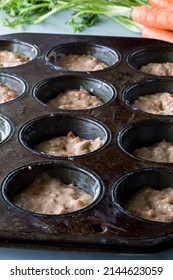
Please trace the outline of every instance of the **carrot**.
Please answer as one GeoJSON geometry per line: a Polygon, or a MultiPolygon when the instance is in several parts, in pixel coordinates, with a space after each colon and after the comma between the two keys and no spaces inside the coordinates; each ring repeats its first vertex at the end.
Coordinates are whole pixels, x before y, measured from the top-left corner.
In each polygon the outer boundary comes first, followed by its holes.
{"type": "Polygon", "coordinates": [[[142,30],[142,36],[145,38],[156,39],[168,42],[173,43],[173,32],[161,29],[149,27],[148,26],[144,26],[142,30]]]}
{"type": "Polygon", "coordinates": [[[173,0],[148,0],[148,3],[153,7],[161,8],[166,9],[170,11],[173,11],[173,0]]]}
{"type": "Polygon", "coordinates": [[[172,12],[165,9],[157,8],[149,6],[138,6],[133,8],[131,15],[132,20],[136,22],[140,23],[145,26],[145,25],[148,26],[161,29],[173,31],[173,14],[172,12]]]}

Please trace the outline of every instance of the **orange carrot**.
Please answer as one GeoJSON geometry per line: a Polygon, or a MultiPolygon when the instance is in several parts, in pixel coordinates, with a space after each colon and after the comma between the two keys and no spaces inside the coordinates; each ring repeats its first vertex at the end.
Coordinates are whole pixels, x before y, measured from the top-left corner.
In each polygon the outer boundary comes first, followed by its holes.
{"type": "Polygon", "coordinates": [[[170,11],[173,11],[173,0],[148,0],[148,3],[152,6],[154,7],[166,9],[170,11]]]}
{"type": "Polygon", "coordinates": [[[145,38],[156,39],[168,42],[173,43],[173,32],[161,29],[149,27],[148,26],[144,26],[142,30],[142,36],[145,38]]]}
{"type": "Polygon", "coordinates": [[[173,12],[169,11],[165,9],[157,8],[149,6],[138,6],[133,8],[131,15],[132,20],[136,22],[140,23],[143,25],[145,25],[156,28],[173,31],[173,12]]]}

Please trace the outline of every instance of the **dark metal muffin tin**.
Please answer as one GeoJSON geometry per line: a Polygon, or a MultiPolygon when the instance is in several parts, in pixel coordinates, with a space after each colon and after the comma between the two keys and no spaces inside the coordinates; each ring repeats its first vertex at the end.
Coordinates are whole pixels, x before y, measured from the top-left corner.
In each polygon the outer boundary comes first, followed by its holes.
{"type": "Polygon", "coordinates": [[[150,62],[164,62],[171,61],[173,56],[173,46],[165,42],[136,38],[107,37],[95,36],[22,33],[0,36],[0,49],[18,50],[31,55],[31,61],[19,66],[0,69],[0,79],[15,88],[19,91],[19,96],[14,100],[0,105],[0,135],[1,139],[0,148],[1,153],[0,162],[0,238],[2,246],[27,246],[41,248],[58,248],[90,250],[110,250],[116,252],[148,252],[162,249],[173,244],[173,223],[148,221],[134,216],[123,209],[123,205],[127,200],[128,196],[144,184],[149,184],[160,189],[171,186],[173,181],[173,164],[166,164],[151,162],[137,158],[132,155],[133,149],[146,142],[151,143],[163,137],[172,141],[173,122],[171,116],[162,117],[144,113],[130,105],[131,101],[137,96],[157,90],[171,89],[173,77],[160,77],[143,73],[139,69],[141,65],[150,62]],[[94,202],[86,208],[75,212],[62,215],[47,215],[28,212],[15,206],[12,202],[13,197],[33,181],[36,175],[45,172],[54,177],[60,177],[64,182],[68,183],[72,180],[91,193],[96,194],[94,202]],[[42,141],[55,136],[67,134],[69,129],[82,137],[88,138],[100,136],[104,139],[104,146],[91,154],[66,158],[48,156],[35,151],[34,146],[42,141]],[[94,94],[103,100],[104,104],[99,107],[86,110],[64,110],[55,108],[47,104],[48,100],[65,89],[80,88],[80,86],[92,89],[94,94]],[[68,71],[59,67],[54,63],[59,56],[74,53],[85,53],[94,55],[104,62],[108,62],[108,68],[99,71],[83,72],[68,71]]]}

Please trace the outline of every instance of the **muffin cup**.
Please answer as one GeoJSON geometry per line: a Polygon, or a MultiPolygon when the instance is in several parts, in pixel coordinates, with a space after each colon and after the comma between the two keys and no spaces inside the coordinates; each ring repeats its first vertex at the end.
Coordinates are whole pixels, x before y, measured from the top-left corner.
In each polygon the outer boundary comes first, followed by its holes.
{"type": "MultiPolygon", "coordinates": [[[[16,93],[17,96],[13,99],[9,101],[6,102],[11,102],[17,98],[19,97],[26,92],[27,88],[28,87],[26,82],[22,79],[21,78],[16,76],[3,73],[0,73],[0,83],[1,83],[5,86],[9,88],[16,93]]],[[[2,104],[4,104],[3,102],[2,104]]]]}
{"type": "Polygon", "coordinates": [[[145,222],[147,220],[147,222],[158,223],[171,223],[173,222],[157,221],[151,220],[146,219],[136,216],[124,208],[125,205],[128,201],[131,196],[142,188],[142,187],[149,186],[154,189],[158,190],[162,190],[166,188],[173,188],[173,171],[165,168],[145,168],[143,169],[133,170],[129,172],[118,178],[119,179],[113,183],[111,195],[113,203],[115,207],[119,207],[117,208],[126,215],[131,217],[145,222]]]}
{"type": "MultiPolygon", "coordinates": [[[[38,175],[42,175],[44,173],[48,174],[51,177],[58,179],[65,184],[71,184],[73,181],[73,184],[80,187],[84,191],[89,194],[93,195],[93,202],[89,205],[73,212],[62,214],[58,215],[71,215],[71,213],[84,211],[88,210],[93,207],[102,199],[104,192],[104,185],[102,181],[97,174],[92,171],[88,169],[78,165],[74,165],[64,161],[55,161],[53,162],[39,162],[32,164],[24,166],[10,173],[5,179],[2,185],[2,194],[5,201],[7,203],[13,208],[19,209],[28,213],[32,215],[47,215],[49,214],[34,213],[16,206],[13,202],[14,197],[23,191],[27,186],[33,182],[38,175]]],[[[56,215],[55,213],[50,215],[56,215]]]]}
{"type": "MultiPolygon", "coordinates": [[[[58,60],[63,57],[65,56],[72,55],[89,55],[93,56],[99,60],[100,61],[104,63],[108,66],[108,68],[117,64],[120,60],[120,55],[118,51],[113,49],[109,47],[91,43],[75,42],[73,43],[69,43],[60,45],[56,47],[54,47],[47,51],[45,58],[48,64],[58,70],[60,69],[66,71],[73,71],[60,67],[58,64],[58,60]]],[[[107,69],[107,68],[100,70],[96,70],[99,71],[103,71],[107,69]]],[[[82,72],[84,71],[80,71],[78,72],[82,72]]],[[[94,72],[96,71],[91,71],[94,72]]]]}
{"type": "MultiPolygon", "coordinates": [[[[0,40],[0,51],[5,51],[5,50],[19,53],[25,56],[29,57],[29,61],[25,63],[23,64],[25,64],[34,59],[35,59],[38,54],[38,48],[33,44],[31,44],[24,42],[16,40],[0,40]]],[[[8,67],[2,67],[4,68],[8,68],[22,66],[22,64],[20,65],[8,67]]]]}
{"type": "MultiPolygon", "coordinates": [[[[94,95],[101,100],[104,104],[100,106],[102,106],[108,104],[112,101],[113,101],[117,94],[115,88],[113,87],[107,82],[103,80],[92,77],[88,77],[80,75],[81,76],[75,75],[65,75],[61,76],[58,76],[54,78],[48,79],[45,80],[36,85],[33,91],[33,94],[37,101],[41,102],[43,105],[55,108],[55,107],[48,104],[47,102],[51,99],[55,98],[59,94],[66,91],[67,90],[77,90],[84,89],[91,93],[93,95],[94,95]]],[[[89,110],[94,109],[98,107],[89,108],[91,109],[89,110]]],[[[64,109],[56,108],[59,110],[66,110],[64,109]]]]}
{"type": "Polygon", "coordinates": [[[9,120],[5,117],[0,115],[0,145],[8,140],[9,138],[12,134],[13,130],[13,126],[10,120],[9,120]]]}
{"type": "Polygon", "coordinates": [[[122,99],[125,105],[129,108],[135,112],[137,111],[145,115],[152,116],[160,118],[172,118],[172,115],[159,115],[146,112],[136,107],[132,103],[137,99],[142,96],[159,93],[169,92],[167,93],[173,94],[173,81],[172,81],[165,79],[163,80],[155,80],[142,82],[138,83],[134,83],[130,85],[129,85],[123,90],[122,95],[122,99]]]}
{"type": "Polygon", "coordinates": [[[103,124],[93,119],[79,116],[79,117],[69,114],[63,115],[65,114],[54,114],[50,115],[44,116],[34,119],[23,126],[19,134],[19,138],[24,147],[28,149],[34,153],[37,153],[43,156],[50,157],[57,157],[55,156],[49,155],[37,152],[35,149],[35,146],[47,140],[60,136],[66,136],[70,131],[74,133],[74,135],[78,136],[85,139],[94,139],[100,137],[103,141],[103,146],[97,150],[96,150],[91,153],[80,155],[81,157],[86,156],[89,154],[97,153],[99,151],[105,148],[108,144],[110,140],[110,132],[108,128],[103,124]]]}
{"type": "MultiPolygon", "coordinates": [[[[156,143],[160,142],[164,140],[173,143],[173,122],[171,121],[165,120],[167,121],[162,121],[157,119],[153,119],[151,120],[145,120],[132,123],[125,126],[118,132],[117,139],[118,144],[121,149],[130,156],[138,159],[139,160],[146,161],[152,163],[152,161],[135,156],[133,154],[135,150],[144,147],[148,147],[156,143]]],[[[161,162],[157,162],[157,164],[164,164],[161,162]]],[[[173,164],[171,163],[164,163],[167,164],[173,164]]]]}
{"type": "MultiPolygon", "coordinates": [[[[152,47],[144,49],[136,50],[128,54],[127,58],[127,62],[129,65],[129,66],[138,71],[143,72],[139,69],[143,66],[149,63],[160,63],[173,62],[173,48],[169,46],[170,47],[161,47],[163,48],[157,47],[152,47]]],[[[151,74],[146,74],[145,72],[145,75],[150,75],[151,77],[151,74]]],[[[156,76],[158,75],[153,75],[156,76]]]]}

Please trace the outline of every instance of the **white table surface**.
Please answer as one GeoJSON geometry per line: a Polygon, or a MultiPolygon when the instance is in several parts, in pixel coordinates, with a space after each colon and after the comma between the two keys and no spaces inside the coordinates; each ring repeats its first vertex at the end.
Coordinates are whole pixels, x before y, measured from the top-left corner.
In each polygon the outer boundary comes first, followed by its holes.
{"type": "MultiPolygon", "coordinates": [[[[42,250],[14,248],[10,248],[0,247],[0,260],[21,260],[19,259],[28,260],[26,259],[35,260],[73,260],[71,259],[89,260],[93,259],[104,260],[108,259],[113,260],[121,260],[126,259],[130,260],[137,259],[141,260],[144,259],[148,259],[152,260],[157,259],[173,259],[173,249],[162,251],[158,253],[148,254],[120,254],[114,253],[92,252],[85,252],[53,250],[42,250]]],[[[111,20],[105,19],[102,23],[98,23],[96,26],[87,29],[81,33],[74,33],[71,26],[65,24],[69,18],[71,13],[68,11],[63,11],[53,16],[46,21],[38,25],[34,25],[26,26],[24,30],[19,30],[5,27],[0,24],[0,35],[23,32],[46,33],[68,34],[89,35],[113,36],[134,37],[141,37],[140,33],[134,33],[130,31],[111,20]]]]}

